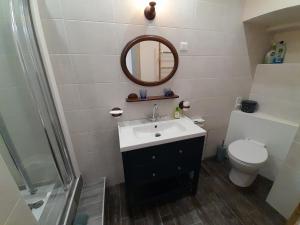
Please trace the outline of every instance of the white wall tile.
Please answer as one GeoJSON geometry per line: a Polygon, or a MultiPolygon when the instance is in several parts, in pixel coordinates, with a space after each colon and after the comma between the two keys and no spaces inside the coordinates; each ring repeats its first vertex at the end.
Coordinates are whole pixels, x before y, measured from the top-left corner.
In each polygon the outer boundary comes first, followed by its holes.
{"type": "MultiPolygon", "coordinates": [[[[174,0],[172,1],[166,1],[162,4],[161,8],[162,9],[158,8],[157,13],[157,24],[160,26],[174,27],[185,28],[192,28],[194,27],[195,19],[195,14],[196,0],[188,0],[184,1],[178,0],[174,0]]],[[[159,2],[158,5],[159,7],[159,2]]]]}
{"type": "Polygon", "coordinates": [[[96,86],[96,91],[98,98],[98,106],[102,108],[108,108],[110,109],[116,106],[120,105],[120,103],[125,101],[125,98],[122,98],[119,94],[118,85],[113,83],[97,83],[96,86]]]}
{"type": "Polygon", "coordinates": [[[79,109],[80,107],[80,102],[79,89],[79,85],[69,84],[71,85],[63,85],[59,86],[59,89],[60,95],[64,109],[65,110],[72,110],[79,109]]]}
{"type": "Polygon", "coordinates": [[[108,112],[107,108],[99,108],[91,110],[90,115],[89,115],[92,121],[91,125],[90,130],[112,130],[117,128],[117,120],[111,116],[108,112]]]}
{"type": "Polygon", "coordinates": [[[83,0],[63,0],[62,2],[64,14],[64,18],[66,19],[77,20],[100,21],[104,21],[108,22],[113,21],[113,1],[111,0],[91,0],[87,1],[83,0]]]}
{"type": "Polygon", "coordinates": [[[178,73],[181,77],[179,78],[195,78],[211,78],[222,77],[225,69],[225,59],[224,57],[214,56],[182,56],[180,59],[179,70],[178,68],[178,73]]]}
{"type": "Polygon", "coordinates": [[[234,76],[241,77],[239,76],[245,77],[249,77],[249,72],[250,68],[249,59],[247,56],[240,56],[233,55],[235,56],[230,56],[224,57],[224,65],[225,67],[223,71],[228,77],[233,76],[234,76]]]}
{"type": "Polygon", "coordinates": [[[65,114],[67,122],[69,125],[69,129],[71,133],[82,132],[88,132],[92,123],[92,119],[89,115],[89,110],[74,110],[72,111],[65,111],[65,114]]]}
{"type": "Polygon", "coordinates": [[[116,54],[116,49],[117,41],[116,37],[117,33],[115,24],[104,23],[100,22],[80,21],[65,21],[67,35],[69,40],[69,51],[76,54],[77,53],[81,54],[88,53],[114,54],[116,54]]]}
{"type": "Polygon", "coordinates": [[[190,48],[188,52],[182,54],[193,55],[218,56],[221,56],[226,54],[226,47],[224,44],[224,34],[225,33],[221,32],[202,30],[188,30],[185,32],[179,32],[179,38],[180,38],[177,42],[179,45],[180,41],[185,41],[189,43],[190,48]]]}
{"type": "Polygon", "coordinates": [[[222,4],[218,4],[212,3],[208,1],[198,1],[200,0],[196,1],[195,12],[195,20],[194,18],[195,24],[195,28],[200,29],[202,29],[213,30],[221,31],[225,28],[223,27],[225,24],[221,22],[224,20],[225,12],[225,8],[222,4]]]}
{"type": "Polygon", "coordinates": [[[148,4],[148,3],[142,0],[141,1],[129,0],[114,0],[114,4],[115,18],[116,22],[120,23],[131,24],[153,24],[157,22],[155,21],[149,21],[145,19],[143,11],[144,9],[148,4]]]}
{"type": "Polygon", "coordinates": [[[140,25],[124,24],[119,24],[116,29],[117,29],[118,36],[117,34],[118,45],[118,49],[117,54],[120,55],[123,49],[128,42],[132,40],[138,36],[143,35],[154,29],[156,29],[152,27],[148,27],[144,25],[140,25]]]}
{"type": "Polygon", "coordinates": [[[74,71],[76,74],[80,83],[92,83],[111,82],[118,81],[121,72],[119,64],[120,58],[119,56],[111,55],[89,55],[83,54],[85,55],[72,55],[71,57],[73,65],[74,71]]]}
{"type": "Polygon", "coordinates": [[[68,46],[67,42],[65,29],[64,22],[63,20],[55,19],[51,19],[46,20],[42,20],[44,32],[47,44],[48,49],[50,54],[52,53],[55,54],[61,54],[68,53],[68,46]]]}
{"type": "Polygon", "coordinates": [[[214,97],[200,98],[196,99],[191,102],[191,112],[194,114],[204,116],[219,116],[220,112],[228,117],[229,117],[231,111],[233,110],[234,102],[233,98],[224,96],[222,97],[214,97]]]}
{"type": "Polygon", "coordinates": [[[62,9],[60,0],[38,0],[38,3],[41,17],[45,19],[62,19],[63,17],[62,9]]]}
{"type": "Polygon", "coordinates": [[[50,56],[52,65],[54,72],[56,81],[59,85],[66,84],[75,84],[78,82],[77,77],[74,71],[74,69],[71,62],[70,57],[69,55],[55,54],[51,54],[50,56]]]}
{"type": "Polygon", "coordinates": [[[193,80],[191,85],[192,95],[192,99],[197,99],[200,97],[212,97],[216,96],[217,81],[218,81],[217,79],[213,78],[200,78],[202,79],[193,80]]]}
{"type": "Polygon", "coordinates": [[[82,108],[96,108],[98,105],[98,98],[96,89],[96,85],[94,84],[82,84],[78,86],[79,93],[80,99],[80,104],[82,108]]]}

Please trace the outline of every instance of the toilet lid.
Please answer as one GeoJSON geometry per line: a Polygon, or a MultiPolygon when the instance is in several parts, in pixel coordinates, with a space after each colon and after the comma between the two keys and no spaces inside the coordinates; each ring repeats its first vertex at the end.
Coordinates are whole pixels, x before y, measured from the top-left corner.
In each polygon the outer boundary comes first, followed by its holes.
{"type": "Polygon", "coordinates": [[[239,140],[230,144],[228,148],[229,153],[234,157],[239,160],[246,163],[253,164],[258,164],[266,161],[268,157],[268,153],[265,147],[262,145],[250,140],[239,140]]]}

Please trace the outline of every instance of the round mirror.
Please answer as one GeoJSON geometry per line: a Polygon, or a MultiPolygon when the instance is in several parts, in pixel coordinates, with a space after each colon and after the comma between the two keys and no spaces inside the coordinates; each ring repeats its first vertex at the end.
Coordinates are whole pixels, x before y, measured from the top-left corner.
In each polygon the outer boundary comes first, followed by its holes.
{"type": "Polygon", "coordinates": [[[178,67],[178,55],[176,50],[174,46],[167,40],[159,36],[149,35],[144,35],[136,38],[128,43],[125,47],[121,55],[121,63],[122,69],[125,74],[129,79],[138,84],[145,86],[155,86],[164,83],[173,77],[178,67]]]}

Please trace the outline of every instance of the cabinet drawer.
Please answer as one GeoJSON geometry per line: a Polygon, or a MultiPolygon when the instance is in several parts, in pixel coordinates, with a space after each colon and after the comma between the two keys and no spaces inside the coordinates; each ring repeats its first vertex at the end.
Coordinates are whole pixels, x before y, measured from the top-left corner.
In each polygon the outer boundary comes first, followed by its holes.
{"type": "Polygon", "coordinates": [[[180,162],[176,162],[160,164],[141,166],[130,167],[128,170],[128,174],[126,176],[126,182],[133,184],[133,183],[138,185],[139,184],[149,183],[154,181],[177,176],[194,170],[198,167],[194,165],[196,164],[187,163],[182,161],[180,162]]]}
{"type": "Polygon", "coordinates": [[[196,169],[198,166],[195,165],[195,163],[191,164],[192,163],[181,162],[177,162],[172,165],[171,174],[169,175],[174,176],[175,176],[190,172],[196,169]]]}
{"type": "Polygon", "coordinates": [[[122,155],[124,163],[130,167],[134,166],[138,166],[150,164],[156,164],[164,161],[166,156],[164,155],[166,148],[167,150],[167,145],[162,145],[160,146],[155,146],[146,148],[139,150],[135,150],[123,153],[122,155]]]}
{"type": "Polygon", "coordinates": [[[197,162],[201,159],[204,140],[204,136],[199,138],[197,138],[186,140],[155,146],[133,151],[125,152],[122,154],[124,163],[127,166],[139,166],[144,165],[161,163],[165,162],[170,163],[180,160],[187,160],[190,164],[192,160],[197,162]]]}
{"type": "Polygon", "coordinates": [[[126,182],[138,184],[141,184],[163,179],[170,177],[171,174],[175,174],[175,170],[170,165],[156,164],[154,165],[140,166],[130,167],[128,171],[129,172],[126,177],[126,182]]]}
{"type": "Polygon", "coordinates": [[[165,153],[166,154],[168,155],[169,160],[182,161],[184,161],[188,163],[195,162],[199,162],[200,159],[201,161],[204,139],[200,138],[196,138],[194,139],[186,140],[178,142],[175,142],[171,144],[165,153]]]}

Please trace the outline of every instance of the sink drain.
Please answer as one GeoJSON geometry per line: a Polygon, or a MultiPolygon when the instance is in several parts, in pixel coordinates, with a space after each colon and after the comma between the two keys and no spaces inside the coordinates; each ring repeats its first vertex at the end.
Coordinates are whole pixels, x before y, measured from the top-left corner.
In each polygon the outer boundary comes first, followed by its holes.
{"type": "Polygon", "coordinates": [[[160,133],[156,133],[155,136],[156,137],[160,137],[162,135],[160,133]]]}

